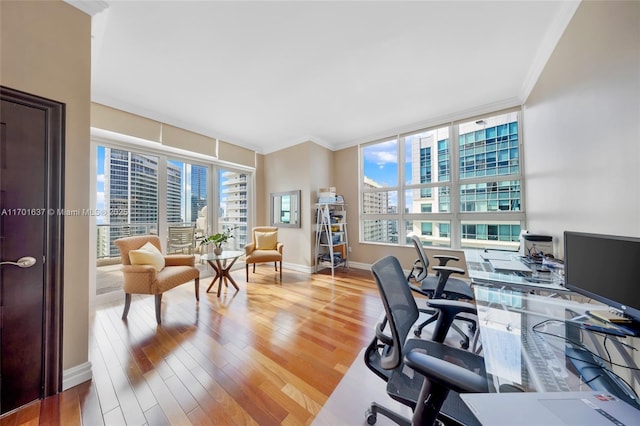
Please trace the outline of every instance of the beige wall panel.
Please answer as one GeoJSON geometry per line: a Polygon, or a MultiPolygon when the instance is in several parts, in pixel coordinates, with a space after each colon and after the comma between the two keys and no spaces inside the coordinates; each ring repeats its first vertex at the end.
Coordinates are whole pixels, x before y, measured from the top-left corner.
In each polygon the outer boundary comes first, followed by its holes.
{"type": "Polygon", "coordinates": [[[553,235],[556,254],[563,256],[563,230],[569,230],[635,236],[640,235],[640,2],[582,2],[557,46],[525,104],[524,117],[526,193],[528,231],[553,235]]]}
{"type": "MultiPolygon", "coordinates": [[[[61,102],[66,105],[65,144],[65,209],[89,209],[89,205],[90,119],[90,40],[91,20],[89,16],[62,1],[40,2],[13,2],[1,1],[0,6],[0,83],[5,86],[61,102]]],[[[89,280],[89,217],[73,216],[64,219],[64,260],[63,370],[88,362],[89,280]]]]}
{"type": "Polygon", "coordinates": [[[268,223],[269,217],[269,195],[266,190],[265,177],[265,156],[261,154],[256,154],[255,186],[255,198],[256,202],[254,215],[255,225],[268,223]]]}
{"type": "Polygon", "coordinates": [[[316,200],[317,188],[327,185],[331,167],[331,151],[321,147],[312,142],[305,142],[264,156],[264,178],[265,183],[264,190],[267,197],[265,201],[265,223],[269,222],[269,197],[270,193],[297,190],[301,190],[301,228],[280,228],[279,235],[286,245],[284,257],[284,262],[309,268],[313,265],[314,236],[315,209],[313,205],[316,200]]]}
{"type": "Polygon", "coordinates": [[[221,160],[231,162],[231,163],[243,165],[251,167],[255,167],[255,151],[248,149],[223,141],[219,141],[218,146],[218,158],[221,160]]]}
{"type": "Polygon", "coordinates": [[[164,145],[182,149],[210,156],[215,157],[216,153],[216,139],[186,130],[165,124],[162,124],[162,144],[164,145]]]}
{"type": "Polygon", "coordinates": [[[129,113],[121,110],[95,103],[91,103],[91,127],[98,128],[155,142],[160,142],[162,131],[161,123],[138,115],[129,113]]]}

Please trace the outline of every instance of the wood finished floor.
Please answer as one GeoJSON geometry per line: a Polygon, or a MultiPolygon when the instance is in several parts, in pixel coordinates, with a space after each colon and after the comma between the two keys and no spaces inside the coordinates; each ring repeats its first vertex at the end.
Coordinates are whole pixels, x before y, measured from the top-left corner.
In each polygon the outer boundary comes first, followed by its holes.
{"type": "Polygon", "coordinates": [[[90,325],[90,360],[92,364],[93,380],[26,407],[1,419],[1,425],[195,425],[310,425],[356,357],[373,335],[373,328],[383,311],[377,290],[369,271],[353,269],[337,271],[334,281],[327,273],[309,275],[285,270],[281,283],[271,265],[258,266],[246,284],[243,269],[232,273],[240,288],[238,293],[232,287],[224,289],[220,298],[213,293],[204,293],[211,279],[201,279],[200,303],[196,304],[192,285],[184,285],[164,294],[162,306],[163,325],[156,326],[152,296],[134,296],[127,322],[121,320],[122,302],[97,307],[90,325]]]}

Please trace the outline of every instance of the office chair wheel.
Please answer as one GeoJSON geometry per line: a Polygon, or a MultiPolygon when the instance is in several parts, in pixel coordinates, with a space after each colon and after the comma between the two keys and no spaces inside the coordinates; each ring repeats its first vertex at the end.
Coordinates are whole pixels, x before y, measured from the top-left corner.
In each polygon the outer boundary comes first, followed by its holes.
{"type": "Polygon", "coordinates": [[[469,348],[469,343],[468,341],[463,339],[464,340],[460,340],[460,347],[465,350],[469,348]]]}
{"type": "Polygon", "coordinates": [[[377,414],[370,409],[372,408],[370,408],[366,410],[365,414],[366,420],[368,425],[372,425],[376,424],[377,420],[377,414]]]}
{"type": "Polygon", "coordinates": [[[414,334],[416,337],[420,337],[421,335],[421,329],[419,328],[415,328],[414,330],[414,334]]]}

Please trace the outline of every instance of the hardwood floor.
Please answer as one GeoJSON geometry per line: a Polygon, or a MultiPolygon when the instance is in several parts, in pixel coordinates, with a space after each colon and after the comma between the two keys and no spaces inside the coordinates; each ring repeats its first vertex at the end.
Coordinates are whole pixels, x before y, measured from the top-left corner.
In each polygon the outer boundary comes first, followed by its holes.
{"type": "Polygon", "coordinates": [[[311,424],[356,357],[373,335],[374,325],[384,311],[370,271],[338,269],[334,280],[324,273],[310,275],[285,270],[281,283],[271,265],[259,265],[246,284],[243,268],[232,273],[241,291],[224,287],[220,299],[213,293],[204,293],[211,279],[201,279],[201,301],[196,304],[192,285],[184,285],[164,294],[162,306],[162,326],[156,325],[153,296],[134,296],[127,322],[121,320],[123,302],[96,307],[90,326],[90,360],[92,364],[93,380],[26,407],[1,419],[1,425],[80,425],[166,425],[213,424],[306,425],[311,424]]]}

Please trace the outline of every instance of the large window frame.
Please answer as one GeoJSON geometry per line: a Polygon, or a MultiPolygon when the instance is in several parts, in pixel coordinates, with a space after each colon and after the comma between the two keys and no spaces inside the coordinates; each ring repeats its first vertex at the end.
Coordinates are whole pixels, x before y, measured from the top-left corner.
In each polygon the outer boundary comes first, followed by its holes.
{"type": "Polygon", "coordinates": [[[525,194],[522,123],[522,108],[518,107],[488,113],[481,116],[465,118],[372,141],[359,145],[359,211],[360,243],[403,246],[410,245],[410,236],[424,228],[413,222],[431,222],[439,237],[423,238],[423,244],[457,249],[486,248],[517,250],[519,231],[526,229],[525,194]],[[517,145],[515,166],[504,174],[492,174],[491,167],[498,168],[498,155],[477,156],[487,163],[486,172],[471,176],[465,175],[461,158],[461,150],[460,125],[477,124],[487,119],[517,113],[517,145]],[[396,175],[388,178],[386,184],[374,185],[371,176],[365,176],[365,156],[370,155],[377,145],[395,143],[395,160],[388,159],[387,165],[394,163],[397,168],[396,175]],[[436,151],[448,149],[449,162],[432,162],[431,166],[423,164],[423,159],[431,160],[434,153],[434,148],[422,150],[410,162],[406,139],[427,132],[447,134],[448,144],[442,144],[437,136],[434,145],[436,151]],[[491,205],[487,209],[503,209],[507,211],[466,211],[473,202],[464,204],[460,202],[463,197],[483,203],[483,195],[491,205]],[[509,233],[509,237],[496,236],[475,242],[463,237],[483,235],[497,233],[509,233]],[[412,193],[419,193],[422,199],[411,212],[412,193]],[[421,170],[418,183],[411,179],[412,169],[417,167],[421,170]],[[386,205],[377,211],[371,200],[394,200],[380,203],[386,205]],[[490,191],[492,197],[506,197],[508,201],[495,201],[485,194],[490,191]],[[379,224],[380,231],[372,231],[372,224],[379,224]],[[475,229],[473,224],[483,224],[475,229]],[[508,197],[517,198],[518,203],[508,197]],[[435,194],[432,200],[426,198],[435,194]],[[424,203],[432,203],[428,208],[424,203]],[[462,188],[467,190],[461,195],[462,188]]]}
{"type": "MultiPolygon", "coordinates": [[[[92,159],[100,146],[158,157],[158,220],[157,233],[163,245],[167,241],[169,221],[167,215],[167,163],[172,160],[207,167],[207,204],[216,208],[207,208],[206,227],[206,232],[217,232],[218,225],[227,226],[220,222],[218,203],[221,195],[219,173],[222,170],[246,175],[247,194],[246,198],[247,212],[247,218],[235,242],[234,246],[244,243],[246,230],[251,228],[255,222],[255,168],[230,163],[210,156],[167,146],[137,138],[92,128],[90,144],[92,159]]],[[[92,304],[102,303],[122,297],[122,291],[113,291],[103,295],[96,295],[96,268],[97,261],[96,236],[97,222],[95,214],[89,216],[90,254],[93,265],[90,272],[90,298],[92,304]]],[[[90,206],[97,206],[96,193],[97,173],[96,162],[92,160],[91,165],[90,194],[90,206]]]]}

